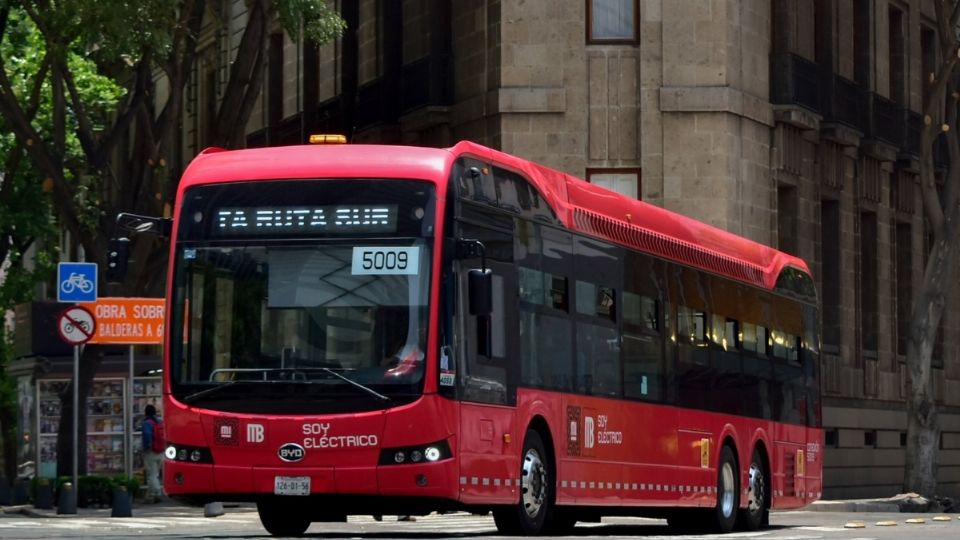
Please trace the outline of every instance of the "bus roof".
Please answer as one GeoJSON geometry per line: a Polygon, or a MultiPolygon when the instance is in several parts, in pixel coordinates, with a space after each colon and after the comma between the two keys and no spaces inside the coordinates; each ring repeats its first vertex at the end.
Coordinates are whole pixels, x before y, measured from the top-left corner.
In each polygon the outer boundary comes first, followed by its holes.
{"type": "Polygon", "coordinates": [[[606,239],[767,289],[774,289],[783,270],[792,267],[810,276],[809,268],[803,260],[770,247],[685,216],[595,185],[557,170],[469,142],[461,142],[451,149],[455,155],[468,154],[487,157],[497,163],[522,173],[534,183],[557,213],[561,221],[569,228],[606,239]]]}
{"type": "Polygon", "coordinates": [[[803,260],[764,245],[654,205],[619,194],[559,171],[464,140],[449,149],[377,145],[307,145],[261,148],[230,151],[214,148],[203,151],[188,167],[178,188],[180,192],[196,184],[258,180],[330,177],[404,178],[444,180],[455,159],[462,155],[470,155],[522,173],[536,186],[564,224],[569,228],[768,289],[773,289],[781,272],[790,266],[809,275],[809,269],[803,260]]]}

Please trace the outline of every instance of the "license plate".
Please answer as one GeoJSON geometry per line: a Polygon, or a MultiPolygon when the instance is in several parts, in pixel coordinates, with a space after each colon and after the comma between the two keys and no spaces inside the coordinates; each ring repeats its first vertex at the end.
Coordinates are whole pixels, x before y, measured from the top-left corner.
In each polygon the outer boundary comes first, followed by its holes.
{"type": "Polygon", "coordinates": [[[275,481],[274,494],[279,495],[305,496],[310,494],[310,477],[292,477],[276,476],[275,481]]]}

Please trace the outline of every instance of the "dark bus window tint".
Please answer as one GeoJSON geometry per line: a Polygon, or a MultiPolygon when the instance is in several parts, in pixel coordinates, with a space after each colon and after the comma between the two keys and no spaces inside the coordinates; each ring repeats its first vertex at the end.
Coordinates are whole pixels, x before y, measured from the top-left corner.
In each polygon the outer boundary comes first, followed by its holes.
{"type": "Polygon", "coordinates": [[[550,286],[547,292],[547,306],[560,310],[567,311],[569,306],[567,284],[567,278],[545,273],[544,275],[546,283],[550,286]]]}
{"type": "Polygon", "coordinates": [[[566,311],[568,306],[567,278],[523,267],[518,267],[519,297],[522,302],[534,305],[541,305],[560,310],[566,311]]]}
{"type": "Polygon", "coordinates": [[[663,348],[660,336],[640,334],[624,334],[622,343],[624,370],[624,389],[626,397],[659,401],[664,398],[663,389],[663,348]]]}
{"type": "Polygon", "coordinates": [[[615,328],[584,323],[577,323],[576,333],[577,353],[578,392],[591,395],[620,396],[622,383],[620,366],[619,345],[615,328]]]}
{"type": "Polygon", "coordinates": [[[654,332],[660,331],[660,323],[658,311],[658,302],[651,298],[624,291],[623,296],[623,320],[625,328],[630,328],[634,330],[644,330],[654,332]]]}
{"type": "Polygon", "coordinates": [[[521,310],[520,314],[521,378],[524,385],[539,388],[568,391],[572,389],[572,380],[573,368],[571,354],[572,323],[568,318],[552,316],[521,310]]]}
{"type": "Polygon", "coordinates": [[[678,338],[681,344],[687,344],[698,346],[705,344],[707,339],[706,332],[706,312],[686,306],[681,305],[677,307],[678,327],[678,338]]]}
{"type": "Polygon", "coordinates": [[[497,167],[493,167],[497,194],[497,203],[499,207],[510,212],[520,214],[526,218],[549,223],[559,223],[552,209],[540,195],[536,188],[522,175],[497,167]]]}
{"type": "Polygon", "coordinates": [[[545,301],[544,280],[542,272],[528,268],[522,267],[518,267],[519,295],[521,301],[524,302],[537,305],[543,305],[545,301]]]}
{"type": "Polygon", "coordinates": [[[753,352],[757,352],[757,326],[754,324],[748,323],[744,323],[740,326],[742,330],[741,334],[742,346],[745,351],[753,352]]]}
{"type": "Polygon", "coordinates": [[[524,180],[516,178],[512,174],[500,169],[495,169],[495,175],[499,204],[500,208],[516,213],[521,213],[522,209],[530,207],[530,189],[524,180]]]}
{"type": "Polygon", "coordinates": [[[576,283],[576,309],[577,313],[589,315],[594,315],[595,300],[596,294],[596,287],[594,284],[578,280],[576,283]]]}
{"type": "Polygon", "coordinates": [[[820,341],[818,331],[817,309],[812,306],[804,306],[803,312],[804,337],[801,345],[802,365],[804,370],[808,396],[807,403],[808,408],[807,415],[808,426],[817,427],[822,426],[821,409],[821,404],[819,400],[820,379],[819,366],[819,357],[820,341]]]}
{"type": "Polygon", "coordinates": [[[768,359],[748,354],[744,354],[743,359],[743,381],[742,381],[744,414],[752,417],[770,420],[774,419],[771,406],[772,394],[770,381],[772,377],[772,365],[768,359]]]}
{"type": "Polygon", "coordinates": [[[710,338],[713,343],[725,351],[733,351],[740,348],[739,322],[735,320],[728,318],[722,315],[713,314],[711,318],[711,331],[710,338]]]}
{"type": "Polygon", "coordinates": [[[612,288],[604,287],[600,287],[592,283],[576,280],[576,305],[577,313],[590,316],[595,316],[611,320],[615,320],[615,293],[612,288]]]}

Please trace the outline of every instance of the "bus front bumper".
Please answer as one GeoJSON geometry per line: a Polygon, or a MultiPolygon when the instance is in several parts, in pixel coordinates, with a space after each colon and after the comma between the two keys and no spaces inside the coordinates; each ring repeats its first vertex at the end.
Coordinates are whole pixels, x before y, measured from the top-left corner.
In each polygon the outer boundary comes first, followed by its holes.
{"type": "MultiPolygon", "coordinates": [[[[296,479],[309,478],[309,495],[334,495],[399,496],[447,499],[457,499],[458,493],[456,462],[453,458],[436,462],[396,465],[380,465],[365,467],[269,467],[197,464],[165,460],[163,473],[165,490],[169,496],[214,500],[256,500],[264,496],[277,494],[277,479],[296,479]]],[[[300,480],[298,486],[305,486],[300,480]]]]}

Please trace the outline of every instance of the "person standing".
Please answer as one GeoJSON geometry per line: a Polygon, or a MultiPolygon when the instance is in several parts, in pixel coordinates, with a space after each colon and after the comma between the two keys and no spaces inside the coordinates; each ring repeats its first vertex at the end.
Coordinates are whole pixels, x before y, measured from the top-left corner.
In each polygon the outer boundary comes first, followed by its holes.
{"type": "Polygon", "coordinates": [[[156,408],[152,405],[147,405],[144,410],[145,416],[142,426],[143,458],[145,467],[145,474],[147,486],[146,501],[155,503],[159,502],[163,493],[160,480],[161,476],[161,467],[164,456],[165,439],[162,421],[156,414],[156,408]]]}

